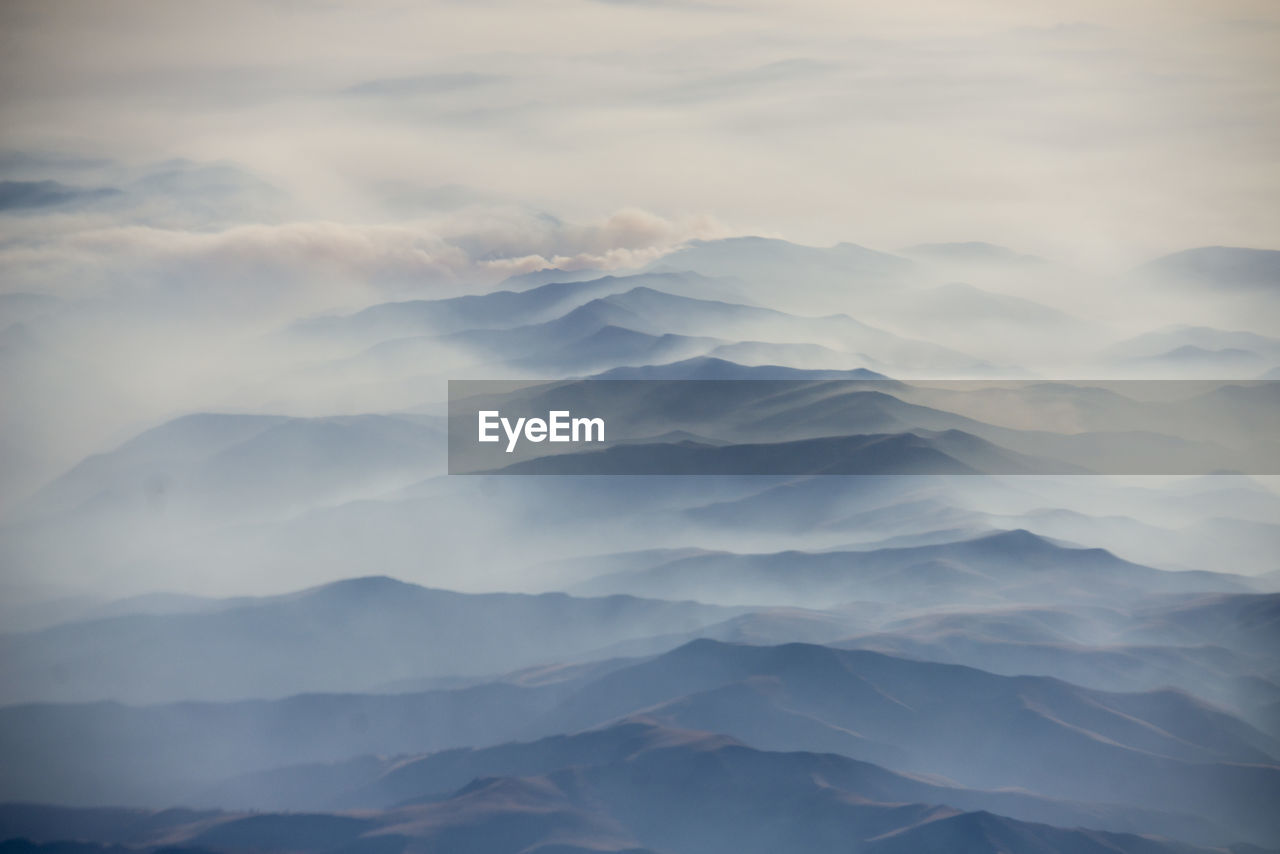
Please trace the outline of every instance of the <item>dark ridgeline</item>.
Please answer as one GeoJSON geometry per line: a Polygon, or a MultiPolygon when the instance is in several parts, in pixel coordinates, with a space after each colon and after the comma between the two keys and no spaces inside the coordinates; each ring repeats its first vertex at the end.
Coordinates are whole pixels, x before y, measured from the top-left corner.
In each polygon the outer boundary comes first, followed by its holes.
{"type": "MultiPolygon", "coordinates": [[[[923,264],[1037,276],[1054,265],[984,244],[927,245],[892,256],[844,243],[826,250],[746,237],[693,243],[634,275],[542,274],[514,279],[494,294],[392,303],[294,324],[272,340],[302,352],[337,352],[290,373],[290,381],[336,398],[371,386],[397,403],[374,414],[306,418],[209,412],[178,417],[72,468],[6,517],[2,558],[49,573],[282,571],[343,581],[265,597],[140,596],[115,602],[71,599],[8,614],[0,661],[0,852],[465,852],[511,854],[814,852],[1028,854],[1250,854],[1280,847],[1280,584],[1274,579],[1280,500],[1245,477],[1134,485],[1044,472],[1163,471],[1169,460],[1272,460],[1277,386],[1228,382],[1142,400],[1134,387],[1065,381],[958,394],[909,377],[1019,376],[1004,364],[959,352],[945,327],[968,324],[992,339],[1089,339],[1095,327],[1037,302],[923,276],[923,264]],[[443,478],[446,417],[430,406],[445,376],[567,378],[523,392],[526,405],[587,415],[605,404],[618,442],[601,453],[519,456],[507,471],[561,476],[443,478]],[[700,381],[637,398],[582,379],[700,381]],[[520,592],[452,592],[390,578],[448,578],[479,591],[521,581],[520,592]],[[514,570],[504,576],[475,558],[499,552],[514,570]],[[650,477],[571,477],[628,469],[650,477]]],[[[1083,364],[1115,375],[1228,370],[1258,375],[1280,357],[1280,342],[1256,334],[1178,326],[1110,344],[1083,364]]],[[[1259,293],[1272,256],[1216,248],[1167,257],[1130,277],[1259,293]]]]}

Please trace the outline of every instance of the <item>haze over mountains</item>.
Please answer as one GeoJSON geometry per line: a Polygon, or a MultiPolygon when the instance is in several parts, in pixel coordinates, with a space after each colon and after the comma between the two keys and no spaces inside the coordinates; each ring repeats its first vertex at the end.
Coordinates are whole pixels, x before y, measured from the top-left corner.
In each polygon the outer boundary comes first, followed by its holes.
{"type": "MultiPolygon", "coordinates": [[[[648,661],[588,669],[542,684],[501,684],[420,694],[355,697],[317,695],[272,703],[67,709],[50,716],[48,708],[16,707],[6,712],[7,760],[25,768],[25,791],[37,789],[76,803],[109,803],[114,792],[131,791],[135,803],[160,804],[179,787],[187,804],[268,804],[277,808],[383,807],[463,786],[476,777],[540,774],[607,759],[614,751],[637,749],[633,736],[611,749],[614,734],[591,729],[636,714],[663,726],[723,732],[770,750],[862,755],[916,774],[945,775],[967,791],[952,790],[951,802],[1039,818],[1089,815],[1104,827],[1167,833],[1172,829],[1199,839],[1270,838],[1279,771],[1272,766],[1277,740],[1209,706],[1177,693],[1103,694],[1051,679],[995,677],[972,669],[814,646],[753,647],[701,641],[648,661]],[[347,761],[305,769],[269,771],[274,765],[333,760],[369,751],[409,753],[458,743],[485,744],[566,731],[584,734],[549,738],[522,751],[509,747],[412,759],[347,761]],[[94,714],[100,720],[99,738],[130,747],[128,759],[92,754],[91,742],[81,742],[75,763],[48,768],[25,764],[41,744],[65,743],[94,714]],[[1005,743],[953,737],[984,719],[1002,721],[1005,743]],[[983,791],[1012,787],[1042,794],[1038,798],[983,791]],[[1018,760],[1010,764],[1007,743],[1016,744],[1018,760]],[[515,763],[481,759],[510,753],[515,763]],[[95,785],[89,767],[107,776],[95,785]],[[450,741],[459,726],[465,742],[450,741]],[[323,731],[340,740],[314,738],[323,731]],[[283,733],[293,720],[302,728],[283,733]]],[[[882,788],[888,781],[917,801],[948,800],[947,788],[831,757],[786,758],[784,754],[758,761],[860,768],[882,788]]],[[[736,785],[754,786],[779,777],[763,768],[743,775],[736,785]]]]}
{"type": "MultiPolygon", "coordinates": [[[[0,641],[0,831],[8,850],[155,851],[647,851],[675,854],[752,851],[1186,852],[1280,846],[1273,805],[1280,797],[1279,500],[1268,477],[1280,399],[1257,376],[1280,357],[1275,336],[1188,324],[1133,333],[1008,290],[1011,275],[1039,275],[1053,264],[989,246],[941,245],[891,255],[844,244],[826,250],[763,239],[697,240],[635,272],[520,276],[485,294],[377,303],[352,312],[288,318],[253,340],[254,376],[110,442],[14,499],[0,522],[0,555],[12,567],[0,641]],[[501,463],[502,474],[447,476],[449,431],[474,431],[445,408],[445,379],[528,380],[502,404],[606,415],[615,444],[595,453],[531,446],[501,463]],[[1116,478],[1084,472],[1169,472],[1176,458],[1205,476],[1116,478]]],[[[2,359],[18,374],[88,308],[15,302],[2,359]]]]}
{"type": "Polygon", "coordinates": [[[1279,5],[1256,0],[1175,3],[649,0],[161,3],[9,0],[0,14],[0,854],[1280,854],[1280,208],[1279,5]]]}

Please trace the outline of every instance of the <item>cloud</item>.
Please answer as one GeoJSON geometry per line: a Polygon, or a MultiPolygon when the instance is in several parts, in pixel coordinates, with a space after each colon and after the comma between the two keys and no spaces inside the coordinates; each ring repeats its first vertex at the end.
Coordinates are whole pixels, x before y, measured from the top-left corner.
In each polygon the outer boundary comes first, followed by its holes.
{"type": "MultiPolygon", "coordinates": [[[[687,241],[726,235],[728,230],[711,216],[664,217],[638,208],[626,208],[600,217],[569,220],[455,185],[446,194],[427,192],[424,204],[387,203],[387,185],[370,184],[372,204],[345,217],[301,216],[307,206],[238,162],[174,159],[137,167],[117,162],[97,163],[94,173],[123,189],[87,189],[54,179],[0,182],[0,212],[5,212],[6,238],[0,245],[0,291],[56,294],[73,298],[125,298],[133,306],[163,307],[168,314],[190,311],[213,317],[254,315],[259,325],[283,321],[292,314],[348,308],[388,299],[472,292],[515,274],[550,268],[605,271],[643,265],[687,241]],[[110,205],[85,203],[109,198],[110,205]]],[[[27,169],[58,175],[60,160],[12,156],[27,169]]],[[[391,189],[413,196],[412,183],[400,182],[391,189]]]]}
{"type": "Polygon", "coordinates": [[[438,223],[439,232],[453,243],[466,248],[471,258],[488,263],[531,257],[542,259],[544,266],[557,266],[556,258],[601,259],[600,268],[609,269],[620,265],[602,260],[608,257],[626,257],[628,253],[666,252],[691,239],[705,239],[728,235],[727,228],[709,215],[670,219],[636,208],[623,209],[594,222],[581,223],[565,222],[545,214],[533,214],[513,208],[479,208],[453,213],[438,223]]]}
{"type": "Polygon", "coordinates": [[[702,101],[722,101],[728,98],[746,97],[773,89],[805,84],[838,69],[838,64],[800,57],[780,60],[744,69],[718,73],[682,80],[655,93],[655,101],[672,103],[702,101]]]}
{"type": "Polygon", "coordinates": [[[508,79],[503,75],[466,71],[444,72],[370,80],[350,87],[346,90],[348,94],[367,96],[408,96],[429,95],[464,90],[499,82],[508,79]]]}
{"type": "Polygon", "coordinates": [[[154,294],[188,302],[189,308],[242,304],[250,295],[254,310],[270,316],[273,306],[284,312],[354,305],[394,296],[455,293],[486,286],[514,274],[549,268],[611,270],[642,265],[688,241],[726,235],[727,229],[711,217],[699,216],[670,219],[637,209],[624,209],[592,222],[564,222],[545,214],[504,207],[472,207],[422,220],[391,224],[364,224],[317,221],[241,225],[219,230],[170,229],[144,225],[103,226],[71,218],[56,221],[62,232],[53,236],[33,230],[0,249],[0,266],[11,289],[85,296],[154,294]]]}
{"type": "MultiPolygon", "coordinates": [[[[73,16],[22,0],[6,6],[12,49],[0,58],[6,145],[144,162],[182,156],[199,160],[234,159],[303,201],[288,220],[377,220],[370,210],[350,218],[345,211],[391,181],[419,187],[466,186],[480,194],[580,218],[632,204],[651,210],[709,211],[747,230],[818,244],[847,240],[887,246],[977,236],[1111,265],[1206,243],[1263,244],[1279,226],[1274,109],[1278,65],[1267,34],[1277,21],[1274,2],[1243,0],[1178,5],[1154,15],[1145,1],[1024,4],[1006,0],[951,4],[928,0],[869,5],[807,0],[789,5],[734,3],[733,14],[690,14],[701,3],[635,2],[380,4],[330,3],[300,6],[232,0],[213,9],[81,3],[73,16]]],[[[384,219],[417,211],[383,211],[384,219]]]]}
{"type": "Polygon", "coordinates": [[[110,161],[103,158],[91,157],[55,151],[27,151],[9,150],[0,152],[0,173],[10,178],[26,178],[36,175],[41,176],[53,173],[64,174],[71,172],[99,170],[110,165],[110,161]]]}
{"type": "Polygon", "coordinates": [[[704,2],[700,0],[594,0],[594,2],[614,6],[644,8],[719,12],[736,11],[741,7],[734,4],[710,2],[704,2]]]}

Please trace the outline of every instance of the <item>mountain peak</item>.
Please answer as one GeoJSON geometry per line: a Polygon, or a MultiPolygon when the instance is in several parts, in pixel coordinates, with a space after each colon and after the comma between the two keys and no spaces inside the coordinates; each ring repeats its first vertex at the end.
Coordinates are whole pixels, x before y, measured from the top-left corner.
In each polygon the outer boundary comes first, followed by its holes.
{"type": "Polygon", "coordinates": [[[367,575],[338,580],[311,589],[315,590],[324,589],[376,590],[414,588],[424,589],[418,585],[407,582],[385,575],[367,575]]]}
{"type": "Polygon", "coordinates": [[[1242,247],[1206,246],[1176,252],[1153,260],[1138,268],[1139,275],[1172,280],[1185,283],[1233,288],[1273,289],[1280,285],[1280,251],[1242,247]]]}
{"type": "Polygon", "coordinates": [[[984,535],[971,540],[972,543],[979,543],[989,547],[997,547],[1001,549],[1046,551],[1063,549],[1067,547],[1024,528],[1018,528],[1009,530],[999,531],[984,535]]]}
{"type": "Polygon", "coordinates": [[[390,596],[401,596],[431,590],[425,587],[384,575],[370,575],[337,580],[276,597],[265,597],[269,599],[295,599],[316,597],[331,598],[352,601],[373,598],[381,599],[390,596]]]}

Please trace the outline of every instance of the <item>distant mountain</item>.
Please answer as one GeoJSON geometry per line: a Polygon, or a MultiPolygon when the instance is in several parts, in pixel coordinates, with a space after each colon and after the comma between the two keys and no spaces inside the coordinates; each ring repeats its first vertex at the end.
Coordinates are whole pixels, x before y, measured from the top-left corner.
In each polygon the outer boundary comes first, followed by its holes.
{"type": "Polygon", "coordinates": [[[309,334],[326,335],[369,342],[418,335],[455,333],[470,329],[503,329],[550,321],[597,298],[627,291],[642,286],[654,287],[670,292],[695,293],[704,297],[720,293],[720,287],[712,280],[689,273],[655,273],[630,276],[606,276],[558,278],[528,289],[507,290],[435,300],[419,300],[379,304],[345,317],[322,317],[299,323],[295,330],[309,334]]]}
{"type": "MultiPolygon", "coordinates": [[[[965,788],[1020,790],[1048,799],[1112,803],[1112,819],[1155,811],[1177,815],[1144,825],[1150,833],[1218,825],[1219,841],[1280,839],[1280,826],[1270,806],[1280,792],[1280,741],[1182,692],[1106,693],[1043,677],[1003,677],[964,667],[802,644],[756,647],[702,640],[652,659],[584,669],[566,679],[529,685],[501,684],[413,695],[309,696],[263,703],[189,704],[142,708],[107,705],[11,707],[0,711],[4,766],[23,771],[6,778],[7,797],[119,803],[126,795],[139,804],[194,798],[202,780],[205,802],[251,799],[266,789],[335,804],[389,803],[401,797],[428,796],[469,775],[542,773],[558,765],[609,761],[619,748],[559,737],[528,748],[452,754],[420,763],[366,759],[302,771],[270,771],[273,765],[334,760],[344,755],[485,744],[587,730],[640,714],[663,726],[717,732],[764,750],[833,752],[907,773],[941,775],[965,788]],[[523,763],[485,766],[489,757],[523,763]],[[210,789],[220,778],[241,778],[210,789]]],[[[746,786],[813,778],[803,761],[798,771],[756,769],[740,781],[746,786]]],[[[900,778],[870,768],[881,781],[899,780],[893,798],[922,797],[956,805],[965,794],[905,795],[900,778]]],[[[1011,811],[1010,801],[980,800],[976,794],[962,804],[1011,811]]],[[[928,785],[953,785],[935,778],[928,785]]]]}
{"type": "Polygon", "coordinates": [[[1143,334],[1112,345],[1106,352],[1109,358],[1135,360],[1200,356],[1224,358],[1221,354],[1247,354],[1253,358],[1280,359],[1280,339],[1242,331],[1227,331],[1201,326],[1178,326],[1143,334]]]}
{"type": "Polygon", "coordinates": [[[899,628],[828,643],[841,648],[872,650],[903,657],[965,665],[1004,675],[1036,674],[1050,676],[1087,687],[1111,691],[1157,690],[1171,686],[1219,704],[1271,735],[1271,723],[1259,710],[1280,699],[1280,677],[1261,675],[1266,668],[1244,654],[1218,646],[1151,645],[1107,643],[1101,638],[1091,638],[1092,644],[1049,637],[1032,641],[1022,636],[1021,627],[1011,627],[1016,613],[950,613],[911,620],[899,628]]]}
{"type": "Polygon", "coordinates": [[[1037,334],[1047,330],[1055,330],[1062,335],[1080,335],[1088,326],[1079,318],[1032,300],[986,290],[965,283],[953,282],[945,285],[904,293],[895,307],[895,316],[914,328],[922,325],[940,329],[949,321],[954,329],[956,324],[963,324],[966,328],[990,329],[1002,326],[1008,334],[1037,334]]]}
{"type": "Polygon", "coordinates": [[[280,206],[286,197],[284,192],[257,174],[229,161],[203,162],[175,158],[149,166],[147,172],[125,186],[131,196],[169,206],[171,210],[165,221],[172,224],[174,216],[182,216],[205,224],[252,221],[267,222],[276,220],[280,215],[280,206]]]}
{"type": "Polygon", "coordinates": [[[433,676],[482,675],[574,657],[626,640],[688,630],[723,620],[734,612],[694,604],[647,601],[626,597],[584,599],[558,594],[463,594],[425,588],[375,576],[335,583],[288,595],[236,600],[232,605],[193,613],[131,615],[67,623],[31,633],[0,635],[0,702],[115,699],[133,702],[286,696],[302,691],[363,691],[396,680],[433,676]]]}
{"type": "Polygon", "coordinates": [[[749,366],[777,364],[800,369],[817,370],[852,370],[862,368],[870,364],[878,364],[873,358],[864,354],[841,352],[821,345],[808,343],[784,343],[753,341],[739,341],[739,342],[720,344],[709,352],[709,356],[749,366]]]}
{"type": "Polygon", "coordinates": [[[1000,367],[987,375],[1007,378],[1045,376],[1092,376],[1076,367],[1109,338],[1107,330],[1093,311],[1077,316],[1089,306],[1064,298],[1076,288],[1084,274],[1045,260],[986,243],[947,243],[912,246],[900,252],[919,264],[920,272],[910,286],[887,291],[881,303],[871,308],[865,319],[891,330],[911,334],[968,353],[1000,367]]]}
{"type": "Polygon", "coordinates": [[[1207,350],[1189,345],[1185,345],[1162,354],[1152,357],[1153,359],[1173,361],[1213,361],[1224,364],[1255,361],[1261,358],[1255,353],[1245,350],[1233,348],[1226,348],[1219,350],[1207,350]]]}
{"type": "Polygon", "coordinates": [[[1280,594],[1231,594],[1190,597],[1173,603],[1154,606],[1137,614],[1139,619],[1131,630],[1134,635],[1167,643],[1215,643],[1258,656],[1264,660],[1272,660],[1276,649],[1280,648],[1280,594]]]}
{"type": "Polygon", "coordinates": [[[1221,380],[1214,382],[1200,380],[1165,387],[1181,393],[1165,399],[1144,399],[1141,381],[1045,382],[970,388],[941,387],[909,388],[900,398],[935,410],[980,416],[1001,423],[1004,413],[1019,413],[1014,422],[1022,429],[955,425],[1017,452],[1056,458],[1102,473],[1203,474],[1232,471],[1261,473],[1275,468],[1280,446],[1259,426],[1280,415],[1280,386],[1251,380],[1221,380]],[[1072,425],[1072,431],[1062,432],[1064,422],[1072,425]]]}
{"type": "Polygon", "coordinates": [[[884,476],[861,476],[856,478],[825,477],[795,478],[785,482],[768,482],[744,495],[706,501],[683,511],[694,523],[722,530],[732,528],[773,533],[800,534],[841,527],[844,520],[866,513],[883,513],[883,518],[874,521],[878,535],[901,533],[904,529],[915,531],[923,527],[930,529],[952,521],[947,514],[962,513],[970,522],[985,518],[957,508],[955,487],[965,482],[939,478],[884,476]],[[928,502],[919,508],[908,506],[919,502],[928,502]]]}
{"type": "Polygon", "coordinates": [[[526,355],[521,364],[526,371],[544,371],[551,375],[589,372],[601,369],[614,369],[613,366],[670,360],[691,361],[721,344],[720,339],[670,334],[652,335],[610,324],[585,337],[567,344],[558,344],[526,355]]]}
{"type": "Polygon", "coordinates": [[[417,802],[462,789],[475,780],[550,775],[569,767],[594,769],[587,776],[611,778],[626,772],[634,780],[643,770],[668,768],[673,775],[682,764],[705,765],[714,756],[733,788],[767,780],[790,798],[803,797],[817,780],[871,803],[930,803],[965,809],[988,809],[1017,818],[1073,826],[1085,824],[1113,831],[1144,832],[1160,831],[1206,840],[1227,838],[1222,829],[1150,811],[1058,802],[1024,794],[969,790],[892,772],[872,764],[830,754],[761,752],[726,737],[662,727],[641,716],[599,729],[527,743],[508,744],[485,749],[451,750],[425,756],[379,760],[367,759],[333,765],[296,766],[230,781],[207,794],[212,804],[269,804],[276,809],[386,808],[398,804],[417,802]]]}
{"type": "Polygon", "coordinates": [[[1266,364],[1265,358],[1252,351],[1235,348],[1211,350],[1189,345],[1185,345],[1151,356],[1129,360],[1121,365],[1138,376],[1149,376],[1173,379],[1224,379],[1229,378],[1254,379],[1258,370],[1266,364]]]}
{"type": "Polygon", "coordinates": [[[697,357],[667,364],[617,368],[595,375],[594,379],[637,380],[861,380],[888,380],[884,375],[864,369],[842,370],[806,370],[774,365],[761,365],[747,366],[723,359],[708,357],[697,357]]]}
{"type": "MultiPolygon", "coordinates": [[[[363,761],[345,766],[354,756],[415,754],[470,745],[488,745],[523,737],[530,721],[548,712],[576,688],[582,676],[565,684],[504,682],[459,688],[361,694],[309,693],[282,699],[130,706],[112,702],[14,705],[0,708],[0,758],[10,773],[0,775],[0,801],[36,801],[82,805],[172,805],[222,802],[203,795],[222,781],[304,763],[332,763],[344,778],[366,766],[376,769],[383,763],[363,761]]],[[[287,797],[282,791],[265,806],[287,797]]]]}
{"type": "Polygon", "coordinates": [[[1117,840],[1114,836],[1081,830],[1068,831],[1042,826],[1014,826],[986,812],[973,812],[931,821],[921,822],[908,829],[876,840],[871,854],[912,854],[923,851],[1013,852],[1025,847],[1046,852],[1054,851],[1099,854],[1113,850],[1147,851],[1149,846],[1169,846],[1175,851],[1191,852],[1184,846],[1169,843],[1163,840],[1133,837],[1117,840]]]}
{"type": "Polygon", "coordinates": [[[525,376],[540,370],[550,375],[589,374],[615,367],[654,364],[710,355],[744,363],[774,363],[805,368],[836,369],[889,365],[935,373],[986,373],[992,368],[979,360],[932,342],[895,335],[841,314],[805,316],[758,307],[735,293],[725,294],[721,283],[694,274],[650,274],[544,285],[527,291],[503,291],[485,295],[379,305],[345,318],[319,318],[296,327],[297,333],[364,347],[365,351],[304,370],[309,383],[328,377],[365,381],[423,372],[423,364],[438,364],[442,369],[486,365],[525,376]]]}
{"type": "Polygon", "coordinates": [[[580,376],[617,367],[700,357],[725,345],[721,339],[670,334],[647,334],[607,322],[603,316],[600,325],[587,324],[562,336],[543,333],[537,330],[474,330],[443,336],[417,336],[385,340],[352,356],[311,366],[296,372],[290,380],[318,386],[347,383],[357,391],[372,384],[436,379],[434,386],[428,385],[416,394],[437,394],[447,378],[460,378],[472,372],[549,377],[580,376]]]}
{"type": "Polygon", "coordinates": [[[909,284],[919,272],[919,265],[909,259],[847,243],[826,247],[805,246],[783,240],[759,237],[739,237],[720,240],[696,241],[653,262],[648,269],[652,271],[690,271],[722,280],[740,295],[737,300],[802,314],[826,314],[834,312],[863,311],[873,302],[895,289],[909,284]]]}
{"type": "MultiPolygon", "coordinates": [[[[232,852],[571,854],[773,854],[777,852],[1051,854],[1258,854],[1280,847],[1280,592],[1280,498],[1271,480],[1216,474],[1178,479],[1056,477],[1056,473],[1276,472],[1280,385],[1240,380],[1186,386],[1043,380],[961,385],[913,377],[1061,375],[1057,351],[1093,354],[1103,376],[1254,377],[1280,362],[1280,339],[1231,329],[1266,326],[1280,252],[1210,248],[1163,258],[1115,285],[1154,319],[1177,309],[1223,327],[1166,328],[1104,348],[1101,328],[1050,307],[1103,282],[988,244],[930,244],[888,255],[845,243],[822,249],[762,238],[691,242],[635,275],[549,270],[514,278],[495,293],[394,303],[299,323],[252,352],[251,389],[212,384],[250,411],[380,413],[323,417],[201,413],[176,418],[67,470],[0,521],[0,619],[0,799],[146,810],[0,806],[0,850],[94,854],[232,852]],[[526,377],[504,416],[561,410],[608,418],[612,446],[597,452],[531,443],[473,469],[565,477],[445,476],[444,378],[526,377]],[[275,590],[357,575],[284,595],[212,598],[191,591],[275,590]],[[385,573],[462,587],[536,592],[466,594],[396,581],[385,573]]],[[[94,402],[152,386],[110,389],[63,352],[102,353],[99,306],[12,296],[1,298],[0,365],[36,410],[0,441],[0,468],[8,474],[62,434],[29,429],[62,410],[56,384],[77,377],[94,402]]],[[[276,204],[248,173],[174,161],[123,187],[173,227],[276,204]]],[[[67,211],[91,198],[55,198],[74,186],[3,186],[20,204],[67,211]]],[[[141,291],[109,315],[149,340],[151,298],[141,291]]],[[[383,92],[457,85],[458,80],[373,81],[383,92]]]]}
{"type": "MultiPolygon", "coordinates": [[[[868,249],[849,243],[841,243],[831,247],[811,247],[777,239],[749,236],[706,241],[692,241],[684,248],[665,256],[653,265],[654,269],[690,270],[709,276],[725,276],[748,280],[787,281],[818,274],[824,279],[841,278],[853,292],[860,285],[906,275],[912,267],[911,262],[897,256],[868,249]]],[[[820,286],[823,282],[808,284],[820,286]]]]}
{"type": "Polygon", "coordinates": [[[1068,548],[1019,529],[952,543],[868,551],[784,552],[769,554],[699,553],[595,579],[575,588],[585,593],[625,593],[650,597],[660,591],[667,597],[736,605],[769,603],[807,607],[829,607],[848,601],[874,601],[914,607],[979,603],[1038,602],[1060,604],[1131,601],[1162,593],[1250,590],[1244,580],[1236,576],[1191,572],[1164,572],[1124,561],[1101,549],[1068,548]]]}
{"type": "Polygon", "coordinates": [[[715,339],[719,345],[749,342],[792,346],[799,342],[849,354],[868,354],[878,360],[958,370],[977,365],[976,360],[935,344],[904,338],[864,324],[846,315],[802,316],[735,302],[684,296],[646,286],[635,287],[589,300],[551,320],[502,329],[473,329],[444,336],[441,342],[495,359],[520,360],[556,348],[562,348],[611,326],[655,336],[668,335],[715,339]]]}
{"type": "Polygon", "coordinates": [[[54,180],[38,180],[34,181],[0,181],[0,212],[37,210],[47,208],[57,208],[62,209],[87,205],[119,198],[125,196],[121,190],[111,187],[86,187],[70,186],[54,180]]]}
{"type": "Polygon", "coordinates": [[[1268,805],[1280,792],[1280,767],[1277,741],[1216,709],[1177,692],[1107,694],[1040,677],[999,677],[970,669],[804,645],[753,648],[699,640],[669,654],[613,672],[592,683],[550,715],[547,722],[561,732],[640,708],[663,724],[725,733],[764,749],[834,751],[879,762],[899,770],[941,774],[964,785],[991,788],[1017,786],[1049,797],[1105,801],[1202,816],[1259,840],[1280,839],[1280,824],[1268,805]]]}
{"type": "Polygon", "coordinates": [[[1044,535],[1076,542],[1088,542],[1147,565],[1168,568],[1218,568],[1251,578],[1276,566],[1276,554],[1280,552],[1280,525],[1236,519],[1232,520],[1210,515],[1210,497],[1202,499],[1204,519],[1177,526],[1150,525],[1127,516],[1113,515],[1097,516],[1070,510],[1039,510],[1020,514],[1005,520],[991,520],[996,525],[1015,524],[1044,535]]]}
{"type": "MultiPolygon", "coordinates": [[[[87,841],[78,854],[103,854],[122,840],[151,852],[162,845],[217,849],[226,852],[276,850],[301,852],[370,851],[388,854],[421,850],[484,852],[488,854],[617,852],[621,854],[764,854],[784,850],[824,854],[856,850],[879,854],[909,850],[965,851],[974,854],[1209,854],[1208,849],[1133,835],[1055,827],[940,806],[897,802],[891,794],[913,788],[877,779],[876,771],[832,757],[762,753],[707,734],[619,728],[623,749],[604,743],[592,763],[530,776],[480,776],[460,788],[379,811],[352,813],[234,813],[179,811],[73,810],[14,805],[0,809],[0,834],[44,841],[74,836],[87,841]]],[[[1018,795],[1005,795],[1007,802],[1019,803],[1018,795]]]]}
{"type": "Polygon", "coordinates": [[[1257,290],[1273,294],[1280,285],[1280,251],[1246,248],[1213,246],[1191,249],[1158,258],[1140,267],[1137,272],[1143,277],[1210,288],[1257,290]]]}
{"type": "Polygon", "coordinates": [[[899,254],[915,259],[952,264],[1013,265],[1032,267],[1045,264],[1045,260],[1035,256],[1020,254],[1010,249],[985,242],[953,242],[951,243],[926,243],[910,246],[900,250],[899,254]]]}
{"type": "Polygon", "coordinates": [[[636,289],[589,301],[552,320],[504,329],[472,329],[440,337],[440,343],[487,361],[504,361],[521,366],[522,374],[532,370],[556,370],[574,373],[591,373],[618,365],[687,358],[702,354],[725,342],[723,338],[748,329],[741,324],[735,326],[731,321],[736,312],[765,321],[774,314],[764,309],[688,298],[644,288],[636,289]],[[689,342],[682,352],[649,346],[656,339],[671,342],[689,342]],[[701,307],[701,315],[690,307],[701,307]],[[623,348],[614,355],[612,348],[623,348]]]}
{"type": "Polygon", "coordinates": [[[601,271],[596,269],[565,270],[558,268],[547,268],[540,270],[514,275],[504,280],[499,284],[505,289],[516,290],[525,290],[535,288],[547,284],[585,281],[600,278],[601,271]]]}
{"type": "Polygon", "coordinates": [[[180,417],[136,436],[113,451],[89,457],[37,493],[19,512],[18,519],[41,519],[56,515],[77,514],[121,518],[133,514],[192,518],[204,524],[251,514],[289,512],[415,481],[443,468],[443,424],[423,416],[364,415],[305,418],[264,415],[202,413],[180,417]]]}
{"type": "Polygon", "coordinates": [[[847,352],[866,352],[883,361],[892,359],[902,362],[933,362],[959,367],[974,361],[960,354],[926,342],[909,340],[869,326],[843,314],[803,317],[763,308],[674,296],[649,288],[641,287],[600,300],[614,311],[627,312],[631,319],[622,325],[652,334],[667,332],[689,335],[707,335],[729,339],[784,343],[799,342],[819,344],[847,352]]]}
{"type": "Polygon", "coordinates": [[[1059,463],[1045,462],[1007,451],[960,430],[940,432],[923,431],[895,434],[866,434],[770,443],[704,444],[691,441],[641,444],[617,444],[600,451],[570,452],[513,463],[495,471],[503,474],[630,475],[897,475],[1001,473],[1069,473],[1080,470],[1059,463]]]}

